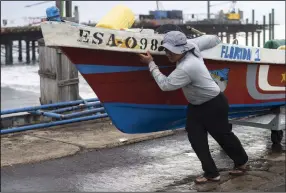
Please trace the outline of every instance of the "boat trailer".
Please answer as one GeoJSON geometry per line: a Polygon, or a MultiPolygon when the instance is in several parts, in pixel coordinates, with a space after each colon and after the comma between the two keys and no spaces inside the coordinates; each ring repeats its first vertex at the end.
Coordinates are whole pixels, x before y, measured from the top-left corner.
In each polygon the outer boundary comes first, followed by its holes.
{"type": "Polygon", "coordinates": [[[278,107],[270,109],[267,111],[263,111],[263,113],[248,117],[246,117],[238,119],[231,119],[229,120],[230,126],[235,125],[247,126],[271,130],[271,140],[273,144],[280,144],[283,138],[283,130],[285,130],[285,120],[284,118],[284,123],[282,123],[282,116],[286,117],[285,116],[285,110],[286,106],[284,107],[278,107]],[[264,115],[274,115],[274,116],[269,123],[259,123],[247,121],[244,119],[254,117],[262,116],[264,115]]]}

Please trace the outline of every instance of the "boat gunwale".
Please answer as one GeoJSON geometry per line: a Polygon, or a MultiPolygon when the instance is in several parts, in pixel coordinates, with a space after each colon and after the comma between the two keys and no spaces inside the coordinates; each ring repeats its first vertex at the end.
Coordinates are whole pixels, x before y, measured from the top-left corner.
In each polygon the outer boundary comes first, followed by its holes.
{"type": "MultiPolygon", "coordinates": [[[[219,49],[220,46],[239,46],[244,48],[253,49],[257,49],[261,51],[266,51],[270,54],[275,50],[275,52],[284,52],[285,57],[286,56],[286,52],[285,50],[273,49],[256,47],[240,45],[220,43],[220,44],[211,49],[205,50],[201,52],[203,57],[203,59],[219,61],[224,61],[228,62],[239,63],[244,62],[249,64],[270,65],[286,65],[285,61],[283,62],[272,62],[264,61],[242,60],[234,60],[222,58],[214,58],[212,55],[214,54],[208,54],[212,51],[216,49],[219,49]]],[[[137,54],[142,54],[146,53],[146,50],[136,49],[122,48],[118,49],[118,47],[108,47],[90,46],[90,44],[72,45],[64,45],[60,43],[56,42],[53,42],[45,41],[45,45],[52,48],[59,47],[66,47],[84,49],[89,49],[101,51],[127,52],[137,54]]],[[[110,31],[129,34],[133,35],[145,37],[148,34],[144,34],[139,32],[125,31],[112,29],[108,29],[97,27],[86,26],[80,25],[76,26],[72,23],[68,22],[70,23],[53,22],[47,21],[49,22],[45,22],[41,23],[42,32],[43,34],[44,40],[49,39],[51,38],[49,37],[45,37],[46,35],[45,29],[43,29],[43,25],[44,26],[50,25],[51,26],[55,24],[60,26],[61,25],[70,26],[68,27],[84,28],[92,30],[97,29],[99,29],[108,33],[112,32],[110,31]]],[[[160,56],[166,54],[162,51],[160,52],[158,51],[154,51],[150,50],[151,55],[156,55],[160,56]]],[[[162,38],[163,34],[154,34],[153,36],[156,38],[162,38]]],[[[58,32],[54,32],[56,36],[56,34],[58,32]]]]}

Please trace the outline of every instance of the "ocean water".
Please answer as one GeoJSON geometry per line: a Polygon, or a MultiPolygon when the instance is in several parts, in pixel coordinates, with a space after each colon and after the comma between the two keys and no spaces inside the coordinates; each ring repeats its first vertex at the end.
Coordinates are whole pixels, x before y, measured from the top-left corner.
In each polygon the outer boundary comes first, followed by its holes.
{"type": "MultiPolygon", "coordinates": [[[[40,78],[38,74],[39,67],[38,63],[28,65],[26,64],[18,64],[1,66],[1,110],[12,108],[18,108],[22,107],[40,105],[39,101],[40,93],[40,78]]],[[[85,80],[79,73],[79,88],[80,96],[85,99],[97,97],[91,88],[85,80]]]]}
{"type": "MultiPolygon", "coordinates": [[[[40,105],[39,101],[40,93],[40,78],[38,74],[39,66],[37,61],[33,64],[18,63],[11,65],[1,65],[1,110],[7,109],[24,107],[31,106],[40,105]]],[[[79,73],[79,88],[80,96],[85,99],[97,97],[85,80],[79,73]]],[[[285,39],[285,25],[275,27],[275,35],[276,39],[285,39]]],[[[240,45],[245,45],[245,34],[240,34],[236,35],[240,45]]],[[[5,64],[4,50],[1,46],[1,64],[5,64]]],[[[17,50],[15,49],[14,54],[13,52],[14,64],[18,59],[17,50]]],[[[255,42],[255,46],[257,46],[257,34],[254,38],[255,42]]],[[[251,45],[251,34],[249,34],[249,45],[251,45]]],[[[268,40],[268,31],[266,31],[266,40],[268,40]]],[[[261,46],[262,44],[263,37],[261,33],[261,46]]],[[[23,59],[25,59],[25,53],[23,53],[23,59]]],[[[23,48],[25,48],[25,44],[23,41],[23,48]]],[[[35,56],[38,58],[38,55],[35,56]]]]}

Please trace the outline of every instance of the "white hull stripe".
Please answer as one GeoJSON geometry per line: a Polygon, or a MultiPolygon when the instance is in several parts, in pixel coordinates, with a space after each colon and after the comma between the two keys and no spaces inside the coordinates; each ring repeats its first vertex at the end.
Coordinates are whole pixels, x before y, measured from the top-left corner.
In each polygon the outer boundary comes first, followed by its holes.
{"type": "Polygon", "coordinates": [[[260,65],[258,75],[258,85],[261,90],[266,91],[285,91],[286,89],[286,87],[282,86],[271,86],[268,81],[268,75],[269,69],[269,65],[260,65]]]}

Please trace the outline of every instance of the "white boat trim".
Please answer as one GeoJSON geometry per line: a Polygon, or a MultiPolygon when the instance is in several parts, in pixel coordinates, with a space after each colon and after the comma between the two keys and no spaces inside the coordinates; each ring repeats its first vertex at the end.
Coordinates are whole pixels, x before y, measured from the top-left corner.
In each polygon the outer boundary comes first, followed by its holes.
{"type": "Polygon", "coordinates": [[[259,66],[258,79],[258,84],[259,88],[263,90],[264,91],[286,91],[286,87],[284,86],[271,86],[268,81],[268,79],[269,75],[268,77],[269,67],[271,66],[267,65],[261,65],[259,66]]]}
{"type": "MultiPolygon", "coordinates": [[[[152,54],[163,55],[166,53],[157,50],[160,41],[161,44],[164,35],[158,34],[150,35],[150,33],[141,33],[130,31],[116,30],[94,27],[80,25],[73,23],[47,22],[41,23],[41,27],[46,46],[63,47],[70,47],[103,50],[139,53],[146,53],[147,49],[152,54]],[[135,48],[126,48],[124,41],[131,47],[135,46],[135,48]],[[152,47],[152,41],[156,43],[157,41],[157,46],[153,45],[152,47]],[[116,39],[116,45],[111,43],[116,39]],[[136,41],[138,44],[132,44],[136,41]],[[147,44],[144,43],[146,39],[147,44]],[[152,50],[151,48],[156,48],[152,50]]],[[[217,47],[202,51],[203,58],[221,61],[226,61],[250,63],[259,64],[259,63],[276,64],[285,64],[285,50],[270,49],[238,45],[221,43],[217,47]]]]}

